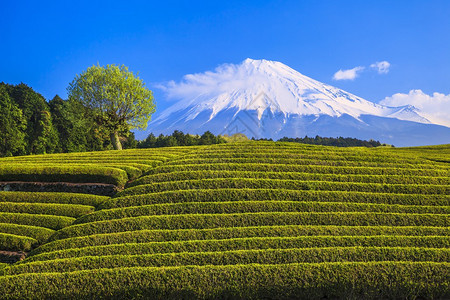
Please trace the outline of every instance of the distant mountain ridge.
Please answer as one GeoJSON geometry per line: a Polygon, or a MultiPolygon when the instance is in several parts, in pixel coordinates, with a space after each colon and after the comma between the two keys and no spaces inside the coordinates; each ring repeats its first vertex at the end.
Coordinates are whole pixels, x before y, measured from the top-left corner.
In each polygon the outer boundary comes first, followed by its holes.
{"type": "Polygon", "coordinates": [[[380,142],[403,146],[448,143],[450,139],[450,128],[433,124],[433,120],[425,117],[413,106],[389,107],[374,103],[337,88],[312,79],[279,62],[247,59],[239,65],[228,64],[220,66],[213,72],[206,72],[201,74],[187,75],[182,83],[169,87],[168,92],[179,101],[164,111],[149,124],[148,132],[169,134],[175,130],[196,134],[200,134],[207,130],[217,134],[245,133],[248,137],[278,139],[282,137],[325,136],[338,136],[380,140],[380,142]]]}

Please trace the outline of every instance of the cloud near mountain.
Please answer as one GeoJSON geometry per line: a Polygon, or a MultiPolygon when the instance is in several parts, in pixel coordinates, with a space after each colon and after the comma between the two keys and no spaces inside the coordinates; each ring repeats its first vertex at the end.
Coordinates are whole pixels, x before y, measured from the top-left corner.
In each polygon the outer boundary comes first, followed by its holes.
{"type": "Polygon", "coordinates": [[[365,68],[366,67],[359,66],[354,68],[346,70],[342,70],[342,69],[338,71],[333,75],[333,79],[336,80],[353,80],[359,76],[359,72],[360,74],[365,68]]]}
{"type": "Polygon", "coordinates": [[[234,64],[222,64],[213,71],[207,71],[203,73],[189,74],[184,76],[181,82],[177,83],[175,81],[171,81],[165,85],[158,86],[163,89],[167,94],[168,99],[194,98],[200,95],[224,93],[231,90],[238,90],[255,84],[258,82],[269,80],[265,77],[257,74],[251,74],[254,76],[247,76],[249,75],[246,70],[234,64]]]}
{"type": "MultiPolygon", "coordinates": [[[[334,74],[333,76],[333,80],[339,81],[340,80],[353,80],[360,76],[360,74],[366,70],[367,70],[367,68],[363,66],[358,66],[356,67],[351,69],[343,70],[341,69],[334,74]]],[[[387,61],[379,61],[381,62],[376,62],[370,65],[369,68],[370,69],[376,70],[378,74],[386,74],[389,72],[391,64],[387,61]]]]}
{"type": "Polygon", "coordinates": [[[425,94],[422,90],[418,89],[419,90],[412,90],[407,94],[401,93],[397,93],[380,101],[379,104],[390,106],[398,106],[411,105],[419,109],[423,115],[434,123],[450,127],[450,94],[448,95],[436,92],[431,95],[425,94]]]}

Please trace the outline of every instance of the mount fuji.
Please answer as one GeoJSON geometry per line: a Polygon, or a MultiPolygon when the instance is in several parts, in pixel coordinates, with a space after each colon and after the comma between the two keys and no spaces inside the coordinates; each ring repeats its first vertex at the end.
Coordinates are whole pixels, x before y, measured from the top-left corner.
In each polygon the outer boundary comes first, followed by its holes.
{"type": "Polygon", "coordinates": [[[372,139],[398,146],[408,146],[450,143],[450,127],[437,125],[433,119],[427,118],[414,106],[389,107],[374,103],[337,88],[312,79],[279,62],[247,59],[238,65],[225,64],[218,67],[214,72],[186,75],[181,83],[172,82],[162,87],[170,98],[178,99],[175,103],[150,122],[147,132],[170,134],[175,130],[180,130],[186,133],[201,134],[208,130],[216,134],[227,134],[242,133],[249,137],[278,139],[282,137],[299,137],[320,135],[326,137],[352,137],[362,139],[372,139]]]}

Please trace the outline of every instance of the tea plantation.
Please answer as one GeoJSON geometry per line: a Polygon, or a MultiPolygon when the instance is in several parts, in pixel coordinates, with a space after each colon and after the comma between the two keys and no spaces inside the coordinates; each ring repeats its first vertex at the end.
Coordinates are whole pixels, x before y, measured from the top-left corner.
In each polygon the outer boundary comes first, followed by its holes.
{"type": "Polygon", "coordinates": [[[15,157],[0,159],[0,188],[7,191],[0,192],[0,257],[4,261],[0,269],[0,299],[59,299],[102,298],[129,299],[138,298],[161,299],[199,298],[310,299],[446,299],[450,298],[450,145],[408,148],[342,148],[285,143],[253,142],[214,145],[15,157]]]}

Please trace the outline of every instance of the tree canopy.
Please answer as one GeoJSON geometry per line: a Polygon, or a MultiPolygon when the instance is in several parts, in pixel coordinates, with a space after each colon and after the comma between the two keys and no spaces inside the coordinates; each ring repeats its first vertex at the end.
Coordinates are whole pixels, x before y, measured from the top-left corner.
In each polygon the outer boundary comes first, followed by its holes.
{"type": "Polygon", "coordinates": [[[22,111],[11,99],[4,85],[0,85],[0,152],[0,156],[7,156],[25,154],[25,135],[26,121],[22,113],[22,111]]]}
{"type": "Polygon", "coordinates": [[[70,101],[76,101],[88,108],[92,110],[93,116],[96,122],[110,134],[111,142],[115,149],[123,149],[119,138],[119,134],[125,132],[129,132],[130,129],[145,129],[151,117],[155,110],[154,98],[152,92],[145,87],[145,83],[138,77],[133,74],[125,65],[118,66],[113,64],[105,66],[92,66],[82,73],[76,76],[67,89],[70,101]]]}
{"type": "Polygon", "coordinates": [[[164,136],[166,135],[161,134],[157,137],[152,133],[149,134],[146,139],[138,142],[137,145],[138,148],[155,148],[162,147],[183,146],[206,145],[225,143],[227,141],[220,135],[216,136],[209,131],[207,131],[202,135],[197,135],[185,134],[179,130],[175,130],[171,135],[164,136]]]}
{"type": "Polygon", "coordinates": [[[24,143],[25,151],[19,154],[39,154],[60,152],[57,132],[52,123],[52,119],[50,113],[50,109],[44,97],[40,94],[36,92],[30,87],[23,83],[16,85],[1,83],[0,84],[3,90],[3,94],[8,94],[9,97],[14,106],[18,108],[21,112],[25,127],[18,125],[17,128],[24,131],[24,143]]]}

